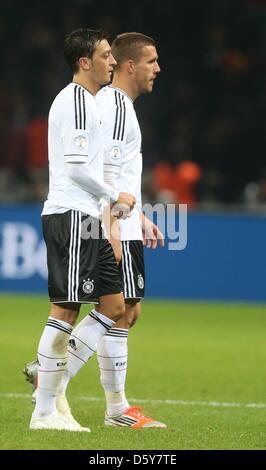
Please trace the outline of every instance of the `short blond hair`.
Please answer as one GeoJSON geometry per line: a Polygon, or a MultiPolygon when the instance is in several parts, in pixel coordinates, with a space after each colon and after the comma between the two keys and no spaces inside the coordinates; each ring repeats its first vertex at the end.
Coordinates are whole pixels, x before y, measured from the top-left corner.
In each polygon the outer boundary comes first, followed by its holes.
{"type": "Polygon", "coordinates": [[[141,33],[135,32],[127,32],[117,36],[112,43],[112,54],[116,60],[117,64],[116,68],[118,68],[126,61],[131,59],[136,62],[140,59],[141,53],[142,48],[146,46],[154,46],[155,48],[155,43],[154,39],[141,33]]]}

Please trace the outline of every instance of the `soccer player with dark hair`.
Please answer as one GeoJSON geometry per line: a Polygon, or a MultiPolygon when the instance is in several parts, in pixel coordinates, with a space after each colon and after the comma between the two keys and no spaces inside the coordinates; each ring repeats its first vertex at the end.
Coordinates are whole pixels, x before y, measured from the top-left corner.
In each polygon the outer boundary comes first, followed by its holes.
{"type": "Polygon", "coordinates": [[[38,387],[36,393],[36,404],[30,423],[30,429],[46,429],[76,431],[90,431],[79,425],[70,413],[66,415],[57,400],[58,390],[67,367],[67,348],[72,329],[82,303],[99,303],[87,317],[87,326],[86,347],[92,356],[102,337],[124,313],[124,302],[121,281],[113,250],[109,242],[103,237],[100,220],[103,205],[116,203],[133,208],[135,203],[135,196],[115,189],[103,181],[103,135],[101,117],[95,96],[102,86],[110,82],[115,62],[105,35],[100,31],[83,28],[72,32],[66,37],[64,49],[65,58],[73,73],[73,81],[64,88],[56,97],[50,109],[48,137],[49,169],[50,176],[48,197],[44,204],[42,215],[43,232],[47,248],[48,274],[48,286],[51,303],[51,312],[38,345],[38,387]]]}

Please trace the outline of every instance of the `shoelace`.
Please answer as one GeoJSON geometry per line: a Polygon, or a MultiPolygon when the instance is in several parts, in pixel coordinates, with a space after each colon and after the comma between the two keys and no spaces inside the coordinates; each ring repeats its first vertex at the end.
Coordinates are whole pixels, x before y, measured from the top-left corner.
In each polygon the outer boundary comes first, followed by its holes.
{"type": "Polygon", "coordinates": [[[151,418],[143,414],[143,409],[140,407],[131,407],[129,411],[130,411],[130,414],[132,414],[137,417],[141,417],[141,418],[146,420],[144,421],[150,421],[151,419],[151,418]]]}

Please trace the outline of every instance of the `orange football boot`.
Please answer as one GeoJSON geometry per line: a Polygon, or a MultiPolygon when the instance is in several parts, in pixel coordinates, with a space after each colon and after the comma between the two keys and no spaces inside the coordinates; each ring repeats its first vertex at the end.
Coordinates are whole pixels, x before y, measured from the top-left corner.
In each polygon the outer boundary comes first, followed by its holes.
{"type": "Polygon", "coordinates": [[[122,414],[118,416],[108,416],[106,413],[105,417],[104,424],[108,426],[121,426],[130,427],[134,429],[145,428],[165,428],[167,427],[164,423],[157,421],[150,417],[144,415],[140,407],[130,407],[122,414]]]}

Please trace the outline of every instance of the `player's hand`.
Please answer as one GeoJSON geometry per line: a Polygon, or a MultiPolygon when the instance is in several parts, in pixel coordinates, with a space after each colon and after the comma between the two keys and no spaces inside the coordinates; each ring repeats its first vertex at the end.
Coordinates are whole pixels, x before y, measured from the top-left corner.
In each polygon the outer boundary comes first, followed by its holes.
{"type": "Polygon", "coordinates": [[[128,193],[124,192],[120,192],[119,195],[118,201],[115,203],[120,204],[125,204],[129,206],[131,210],[134,208],[136,201],[135,196],[132,195],[128,193]]]}
{"type": "Polygon", "coordinates": [[[162,233],[159,229],[157,225],[156,225],[145,216],[142,213],[142,227],[143,241],[143,245],[147,248],[149,248],[156,249],[159,239],[159,245],[164,248],[164,237],[162,233]]]}
{"type": "Polygon", "coordinates": [[[129,215],[130,213],[133,209],[135,205],[136,201],[134,196],[128,193],[123,192],[119,192],[119,197],[115,204],[112,207],[112,208],[111,212],[113,216],[119,219],[126,219],[129,215]]]}

